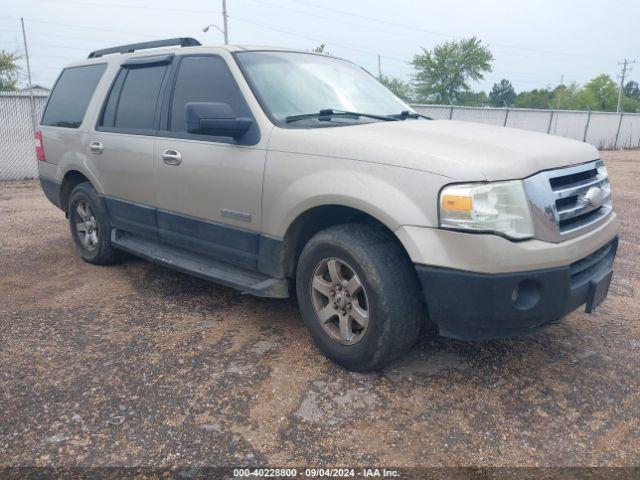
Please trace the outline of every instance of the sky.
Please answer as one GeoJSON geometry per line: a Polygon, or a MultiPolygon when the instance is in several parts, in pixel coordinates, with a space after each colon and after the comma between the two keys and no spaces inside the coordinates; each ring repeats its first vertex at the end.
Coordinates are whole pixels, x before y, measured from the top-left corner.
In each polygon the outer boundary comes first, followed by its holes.
{"type": "MultiPolygon", "coordinates": [[[[371,0],[227,0],[230,44],[278,46],[310,50],[324,42],[332,55],[348,59],[377,74],[379,55],[382,74],[410,81],[413,71],[410,62],[414,55],[445,41],[475,36],[488,45],[494,56],[493,70],[472,88],[488,90],[503,77],[509,79],[517,91],[558,85],[561,80],[583,84],[598,74],[607,73],[617,80],[623,58],[637,59],[638,63],[627,78],[640,81],[640,43],[637,32],[640,20],[640,0],[449,0],[445,1],[371,0]]],[[[85,57],[92,50],[123,44],[190,35],[206,45],[223,44],[222,34],[213,27],[205,34],[201,28],[212,23],[222,28],[221,0],[132,0],[0,0],[0,49],[23,52],[19,17],[24,17],[30,56],[33,83],[50,87],[65,64],[85,57]]]]}

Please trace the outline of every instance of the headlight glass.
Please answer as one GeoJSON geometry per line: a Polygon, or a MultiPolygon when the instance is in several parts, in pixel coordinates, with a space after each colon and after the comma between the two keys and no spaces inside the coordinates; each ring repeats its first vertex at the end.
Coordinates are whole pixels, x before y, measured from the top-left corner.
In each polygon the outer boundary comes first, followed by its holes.
{"type": "Polygon", "coordinates": [[[444,187],[441,192],[439,200],[440,212],[440,227],[445,228],[464,230],[494,232],[513,239],[524,239],[534,237],[533,225],[528,203],[522,181],[514,181],[452,185],[444,187]]]}

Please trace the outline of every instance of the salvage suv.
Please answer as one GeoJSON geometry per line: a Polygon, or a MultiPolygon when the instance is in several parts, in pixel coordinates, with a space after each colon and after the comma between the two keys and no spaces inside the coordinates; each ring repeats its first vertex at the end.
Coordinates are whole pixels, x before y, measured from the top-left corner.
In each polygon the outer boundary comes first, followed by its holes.
{"type": "Polygon", "coordinates": [[[283,298],[296,294],[305,324],[317,345],[330,359],[351,370],[376,370],[412,347],[427,318],[437,325],[441,336],[472,340],[528,334],[584,305],[589,313],[607,296],[617,244],[619,223],[613,210],[607,171],[598,151],[589,144],[534,132],[465,122],[432,120],[415,112],[363,69],[346,60],[313,53],[280,49],[237,47],[202,47],[195,39],[181,38],[111,48],[91,53],[88,59],[65,67],[52,90],[35,140],[41,184],[46,196],[67,214],[73,240],[84,261],[99,265],[115,263],[121,251],[258,296],[283,298]]]}

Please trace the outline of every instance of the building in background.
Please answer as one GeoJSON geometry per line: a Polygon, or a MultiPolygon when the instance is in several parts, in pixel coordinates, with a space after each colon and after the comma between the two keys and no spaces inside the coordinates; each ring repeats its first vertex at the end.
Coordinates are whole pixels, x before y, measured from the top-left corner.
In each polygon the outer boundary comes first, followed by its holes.
{"type": "MultiPolygon", "coordinates": [[[[34,96],[48,96],[50,89],[46,87],[36,84],[32,86],[34,96]]],[[[16,91],[22,94],[29,94],[29,89],[30,88],[26,87],[25,88],[21,88],[16,91]]]]}

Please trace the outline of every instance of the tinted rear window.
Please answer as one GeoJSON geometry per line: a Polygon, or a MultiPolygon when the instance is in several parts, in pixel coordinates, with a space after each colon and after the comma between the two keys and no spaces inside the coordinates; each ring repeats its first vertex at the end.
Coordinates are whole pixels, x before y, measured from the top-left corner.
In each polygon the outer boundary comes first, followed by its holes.
{"type": "Polygon", "coordinates": [[[112,127],[117,129],[144,130],[150,130],[154,128],[154,119],[163,78],[167,69],[166,65],[139,68],[123,68],[115,82],[106,105],[101,126],[112,127]]]}
{"type": "Polygon", "coordinates": [[[94,91],[106,68],[106,64],[100,64],[69,68],[63,70],[50,95],[42,121],[43,125],[73,128],[78,128],[81,124],[94,91]]]}

